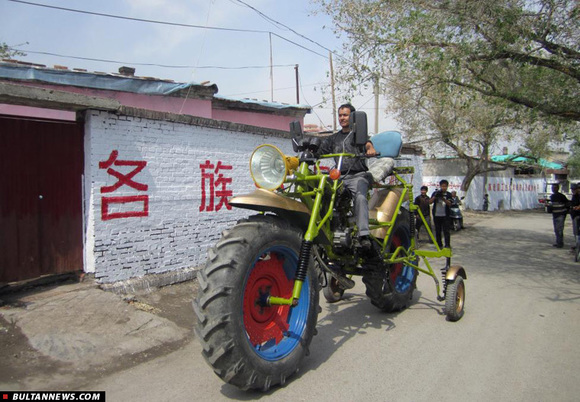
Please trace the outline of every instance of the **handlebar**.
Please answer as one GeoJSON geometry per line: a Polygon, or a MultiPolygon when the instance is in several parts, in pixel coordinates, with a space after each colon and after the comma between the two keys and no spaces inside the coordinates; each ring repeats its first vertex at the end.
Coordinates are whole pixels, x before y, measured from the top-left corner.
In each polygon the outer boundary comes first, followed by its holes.
{"type": "Polygon", "coordinates": [[[345,153],[339,153],[337,154],[328,154],[322,155],[318,158],[322,159],[329,158],[341,157],[358,158],[365,158],[367,159],[381,156],[380,152],[375,154],[376,155],[359,154],[345,153]]]}

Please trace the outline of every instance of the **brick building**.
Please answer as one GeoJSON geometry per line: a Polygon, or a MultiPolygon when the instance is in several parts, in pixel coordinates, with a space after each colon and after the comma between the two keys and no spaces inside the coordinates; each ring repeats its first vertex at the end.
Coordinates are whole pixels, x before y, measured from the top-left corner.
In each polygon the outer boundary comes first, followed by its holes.
{"type": "Polygon", "coordinates": [[[145,93],[143,89],[153,84],[165,88],[162,81],[119,76],[90,76],[89,84],[85,81],[87,73],[32,67],[10,66],[5,67],[25,74],[19,77],[0,75],[0,167],[4,173],[0,178],[0,284],[47,275],[82,271],[93,274],[100,283],[109,284],[136,278],[157,278],[157,283],[168,283],[193,277],[195,268],[204,262],[207,247],[215,242],[223,229],[245,215],[244,211],[231,209],[227,201],[234,195],[251,191],[254,187],[248,171],[249,156],[257,145],[269,142],[290,153],[291,149],[287,131],[289,121],[302,119],[309,108],[249,101],[216,98],[217,87],[199,84],[189,90],[184,87],[171,94],[145,93]],[[47,82],[46,74],[57,74],[59,82],[47,82]],[[92,85],[96,82],[100,88],[78,85],[92,85]],[[189,113],[172,113],[180,109],[189,113]]]}

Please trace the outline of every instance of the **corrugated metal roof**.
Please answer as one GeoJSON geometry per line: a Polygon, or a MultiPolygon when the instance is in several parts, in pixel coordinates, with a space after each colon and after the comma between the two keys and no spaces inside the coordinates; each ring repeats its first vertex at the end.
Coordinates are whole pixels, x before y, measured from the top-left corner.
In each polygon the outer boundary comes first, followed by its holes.
{"type": "Polygon", "coordinates": [[[552,169],[563,169],[564,167],[563,165],[555,162],[551,162],[541,158],[538,159],[519,155],[496,155],[491,157],[492,162],[508,162],[543,166],[541,167],[552,169]]]}
{"type": "Polygon", "coordinates": [[[311,107],[307,105],[294,105],[251,99],[240,99],[215,95],[218,91],[217,84],[207,85],[193,82],[187,83],[177,83],[173,81],[149,77],[142,77],[100,72],[90,72],[80,69],[69,69],[63,66],[55,66],[55,68],[49,68],[43,65],[12,60],[0,62],[0,79],[27,81],[34,81],[58,85],[66,85],[87,88],[109,90],[150,95],[170,95],[191,87],[197,87],[206,91],[210,88],[214,89],[213,98],[219,101],[252,105],[275,109],[297,109],[310,111],[311,107]]]}
{"type": "Polygon", "coordinates": [[[191,86],[201,86],[200,84],[194,83],[177,83],[167,80],[133,77],[129,77],[118,74],[100,73],[70,70],[63,68],[54,69],[50,68],[26,65],[20,65],[17,63],[0,63],[0,78],[25,81],[36,81],[53,84],[66,85],[89,88],[119,91],[155,95],[168,95],[191,86]]]}
{"type": "Polygon", "coordinates": [[[293,105],[273,102],[265,101],[266,100],[261,101],[254,99],[240,99],[227,97],[219,95],[214,95],[214,98],[220,100],[227,102],[253,104],[272,108],[277,109],[286,109],[290,108],[297,109],[301,109],[310,111],[311,107],[307,105],[293,105]]]}

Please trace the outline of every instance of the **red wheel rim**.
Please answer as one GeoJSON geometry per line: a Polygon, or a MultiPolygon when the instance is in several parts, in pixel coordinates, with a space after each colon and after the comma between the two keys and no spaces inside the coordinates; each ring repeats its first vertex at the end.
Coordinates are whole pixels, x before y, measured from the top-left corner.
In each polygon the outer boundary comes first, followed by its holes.
{"type": "Polygon", "coordinates": [[[245,287],[243,305],[244,325],[250,341],[253,347],[274,340],[277,345],[282,339],[289,328],[288,321],[290,306],[265,306],[260,302],[265,300],[268,295],[285,298],[291,298],[293,287],[293,281],[288,279],[283,268],[284,260],[283,256],[272,252],[256,262],[249,276],[245,287]]]}

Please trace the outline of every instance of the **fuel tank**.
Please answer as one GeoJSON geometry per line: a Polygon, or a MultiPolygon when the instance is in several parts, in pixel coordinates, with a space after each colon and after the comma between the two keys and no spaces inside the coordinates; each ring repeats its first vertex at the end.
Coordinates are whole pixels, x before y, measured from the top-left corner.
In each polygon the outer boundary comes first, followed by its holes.
{"type": "MultiPolygon", "coordinates": [[[[397,205],[402,194],[403,189],[399,188],[395,188],[393,189],[381,189],[373,193],[369,202],[369,218],[378,220],[380,222],[389,222],[397,211],[397,205]]],[[[384,238],[387,232],[387,228],[381,228],[370,231],[372,235],[378,238],[384,238]]]]}

